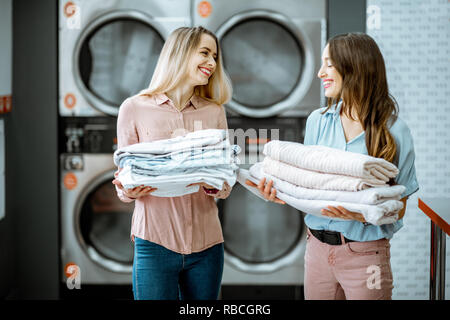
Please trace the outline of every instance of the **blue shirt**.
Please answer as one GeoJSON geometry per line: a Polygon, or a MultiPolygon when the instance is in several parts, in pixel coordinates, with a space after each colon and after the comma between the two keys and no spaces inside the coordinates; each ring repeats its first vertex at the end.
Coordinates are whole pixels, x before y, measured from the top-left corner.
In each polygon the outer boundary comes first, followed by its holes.
{"type": "MultiPolygon", "coordinates": [[[[348,142],[346,142],[340,116],[340,111],[342,104],[341,101],[336,108],[335,104],[326,113],[320,114],[326,109],[325,107],[317,109],[310,114],[307,120],[305,132],[304,145],[322,145],[342,150],[364,154],[368,154],[365,142],[365,133],[363,132],[359,135],[348,142]]],[[[404,225],[401,219],[392,224],[378,226],[372,225],[365,225],[357,220],[341,221],[333,220],[327,217],[319,217],[306,213],[305,222],[309,228],[319,230],[328,230],[340,232],[348,239],[359,241],[368,241],[385,238],[389,239],[404,225]]],[[[403,120],[397,117],[397,120],[391,125],[389,129],[395,140],[397,149],[397,165],[399,173],[395,180],[397,184],[403,185],[407,188],[400,198],[408,197],[419,189],[414,166],[415,158],[414,148],[412,136],[409,128],[403,120]]]]}

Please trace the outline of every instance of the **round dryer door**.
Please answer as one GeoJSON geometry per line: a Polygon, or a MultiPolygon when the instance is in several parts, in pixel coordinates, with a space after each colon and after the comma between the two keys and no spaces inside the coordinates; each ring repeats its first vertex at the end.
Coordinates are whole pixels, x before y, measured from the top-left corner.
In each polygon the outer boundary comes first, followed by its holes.
{"type": "Polygon", "coordinates": [[[235,184],[231,195],[225,200],[218,201],[219,216],[222,224],[225,249],[229,262],[242,271],[251,272],[271,272],[290,264],[297,258],[297,247],[302,246],[303,222],[302,213],[290,206],[255,200],[255,196],[248,191],[240,184],[235,184]]]}
{"type": "Polygon", "coordinates": [[[82,93],[92,106],[102,112],[114,116],[118,114],[118,109],[124,100],[149,86],[164,41],[157,25],[151,18],[141,12],[133,11],[121,11],[106,14],[93,21],[81,34],[77,42],[73,58],[73,68],[75,80],[82,93]]]}
{"type": "Polygon", "coordinates": [[[259,11],[252,11],[234,16],[219,28],[217,35],[220,39],[223,56],[224,66],[233,84],[233,97],[227,106],[240,114],[251,117],[267,117],[279,114],[283,111],[297,106],[308,91],[314,75],[314,64],[312,48],[307,37],[284,16],[273,12],[259,11]]]}
{"type": "Polygon", "coordinates": [[[111,183],[114,171],[109,171],[93,180],[81,195],[78,201],[78,206],[75,217],[76,234],[86,253],[92,260],[109,270],[115,272],[131,273],[133,260],[133,246],[130,236],[132,214],[134,209],[134,203],[124,203],[118,199],[114,185],[111,183]]]}

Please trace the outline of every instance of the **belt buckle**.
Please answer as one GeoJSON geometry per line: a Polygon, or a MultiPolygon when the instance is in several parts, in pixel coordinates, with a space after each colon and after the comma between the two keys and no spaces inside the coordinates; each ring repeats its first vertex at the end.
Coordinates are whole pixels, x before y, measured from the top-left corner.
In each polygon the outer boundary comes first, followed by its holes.
{"type": "Polygon", "coordinates": [[[311,230],[312,235],[319,240],[319,241],[324,242],[324,234],[323,230],[311,230]]]}
{"type": "Polygon", "coordinates": [[[331,245],[341,245],[342,243],[340,236],[340,233],[336,232],[324,231],[324,235],[328,237],[329,240],[327,241],[323,241],[331,245]]]}
{"type": "Polygon", "coordinates": [[[332,245],[341,245],[342,243],[341,236],[340,238],[340,233],[332,231],[324,230],[312,230],[310,229],[313,236],[317,238],[320,241],[327,244],[332,245]]]}

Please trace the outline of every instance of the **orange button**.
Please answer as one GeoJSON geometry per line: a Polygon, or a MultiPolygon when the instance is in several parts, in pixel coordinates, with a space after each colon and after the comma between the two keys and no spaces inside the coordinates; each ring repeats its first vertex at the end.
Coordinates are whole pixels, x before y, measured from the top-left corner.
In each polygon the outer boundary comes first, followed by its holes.
{"type": "Polygon", "coordinates": [[[71,173],[67,173],[64,177],[63,182],[66,189],[70,190],[74,189],[77,185],[77,179],[76,175],[70,172],[71,173]]]}
{"type": "Polygon", "coordinates": [[[63,12],[66,17],[69,18],[73,15],[74,15],[76,11],[76,7],[74,3],[70,1],[68,1],[64,6],[63,12]]]}
{"type": "Polygon", "coordinates": [[[64,104],[66,108],[71,109],[75,106],[76,102],[76,98],[74,94],[70,93],[69,93],[65,95],[64,100],[64,104]]]}
{"type": "Polygon", "coordinates": [[[197,10],[198,8],[198,13],[201,17],[205,18],[209,16],[211,14],[212,10],[212,6],[209,1],[201,1],[198,5],[197,10]]]}

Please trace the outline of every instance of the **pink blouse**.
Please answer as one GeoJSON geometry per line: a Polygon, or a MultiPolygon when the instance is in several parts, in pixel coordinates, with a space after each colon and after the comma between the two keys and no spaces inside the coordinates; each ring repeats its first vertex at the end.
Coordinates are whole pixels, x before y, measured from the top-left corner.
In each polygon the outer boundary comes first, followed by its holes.
{"type": "MultiPolygon", "coordinates": [[[[134,241],[134,236],[162,245],[168,249],[181,254],[188,254],[201,251],[224,241],[216,203],[214,198],[205,194],[201,188],[199,192],[178,197],[158,197],[150,195],[134,200],[125,196],[122,190],[116,186],[118,196],[122,202],[129,202],[136,201],[132,219],[131,236],[134,241]]],[[[204,129],[227,129],[226,115],[223,106],[218,105],[194,95],[183,109],[179,111],[165,94],[150,96],[133,96],[125,100],[120,107],[117,124],[117,136],[118,148],[137,143],[172,138],[172,132],[194,131],[204,129]]]]}

